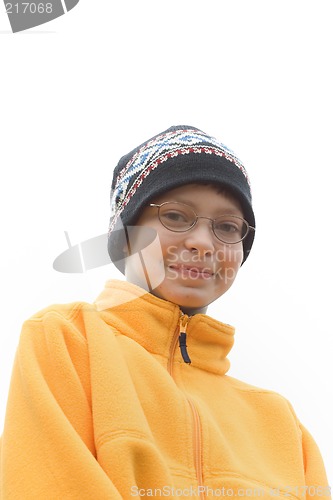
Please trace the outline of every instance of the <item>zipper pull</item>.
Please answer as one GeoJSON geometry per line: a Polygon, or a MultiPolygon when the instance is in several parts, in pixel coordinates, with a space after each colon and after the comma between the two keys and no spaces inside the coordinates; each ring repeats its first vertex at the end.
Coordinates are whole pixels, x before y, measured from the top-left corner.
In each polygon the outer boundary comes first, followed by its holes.
{"type": "Polygon", "coordinates": [[[181,316],[180,321],[180,330],[179,341],[179,345],[181,352],[182,357],[185,363],[190,364],[191,364],[191,360],[189,356],[187,351],[186,338],[186,330],[189,319],[189,317],[185,314],[181,316]]]}

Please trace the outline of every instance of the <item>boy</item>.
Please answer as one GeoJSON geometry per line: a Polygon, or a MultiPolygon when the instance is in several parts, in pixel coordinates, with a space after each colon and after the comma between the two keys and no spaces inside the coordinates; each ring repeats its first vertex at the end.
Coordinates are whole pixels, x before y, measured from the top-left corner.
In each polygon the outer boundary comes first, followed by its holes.
{"type": "Polygon", "coordinates": [[[227,356],[233,344],[233,328],[206,315],[207,306],[227,291],[250,252],[254,237],[255,224],[248,178],[245,168],[235,155],[213,138],[193,127],[177,126],[153,137],[120,160],[113,176],[108,249],[112,261],[125,275],[126,281],[111,280],[93,305],[82,303],[50,307],[34,316],[24,325],[13,373],[2,445],[1,499],[50,499],[128,499],[140,496],[179,498],[193,496],[198,498],[259,496],[263,498],[329,498],[330,494],[320,453],[311,436],[297,419],[290,404],[278,394],[251,386],[225,375],[229,367],[227,356]]]}

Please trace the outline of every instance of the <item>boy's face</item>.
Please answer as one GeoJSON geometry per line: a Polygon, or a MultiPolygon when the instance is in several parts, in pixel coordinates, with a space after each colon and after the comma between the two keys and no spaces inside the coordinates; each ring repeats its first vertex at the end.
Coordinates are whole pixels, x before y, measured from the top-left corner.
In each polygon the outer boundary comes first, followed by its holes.
{"type": "MultiPolygon", "coordinates": [[[[212,223],[206,219],[198,219],[196,225],[186,232],[173,232],[163,226],[158,217],[158,208],[148,206],[143,211],[135,226],[144,226],[153,228],[158,236],[160,247],[157,252],[155,245],[147,246],[144,251],[144,261],[147,267],[145,275],[140,257],[137,252],[143,248],[144,244],[140,237],[140,230],[132,243],[131,255],[126,261],[125,277],[129,281],[147,290],[147,275],[155,277],[160,284],[151,291],[154,295],[179,305],[185,313],[192,314],[200,312],[205,313],[208,305],[226,292],[234,281],[243,259],[243,249],[242,242],[230,245],[224,243],[215,236],[212,230],[212,223]]],[[[190,206],[198,216],[208,217],[214,219],[221,215],[228,214],[243,217],[240,202],[228,193],[223,194],[211,185],[189,184],[172,190],[152,200],[152,203],[159,204],[166,202],[179,202],[190,206]]]]}

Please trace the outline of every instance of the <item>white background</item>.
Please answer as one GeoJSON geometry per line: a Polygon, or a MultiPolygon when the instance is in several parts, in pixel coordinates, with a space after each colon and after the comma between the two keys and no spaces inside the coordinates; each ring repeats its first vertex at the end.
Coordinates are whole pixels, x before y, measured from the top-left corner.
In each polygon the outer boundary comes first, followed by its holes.
{"type": "Polygon", "coordinates": [[[65,275],[52,270],[53,259],[68,246],[63,231],[68,231],[72,245],[107,231],[109,212],[109,193],[113,169],[119,157],[149,137],[174,124],[192,124],[213,135],[233,149],[246,165],[252,181],[257,227],[255,246],[232,289],[208,310],[211,316],[236,326],[236,343],[230,355],[232,376],[281,393],[291,401],[299,417],[319,443],[331,484],[333,480],[332,337],[332,143],[333,89],[332,56],[333,38],[331,1],[267,1],[185,0],[112,2],[108,0],[82,0],[72,11],[52,22],[25,32],[12,34],[4,9],[0,6],[0,43],[1,65],[0,96],[0,154],[1,278],[0,429],[2,428],[11,369],[22,322],[34,312],[54,302],[95,299],[107,279],[118,276],[111,265],[80,275],[65,275]]]}

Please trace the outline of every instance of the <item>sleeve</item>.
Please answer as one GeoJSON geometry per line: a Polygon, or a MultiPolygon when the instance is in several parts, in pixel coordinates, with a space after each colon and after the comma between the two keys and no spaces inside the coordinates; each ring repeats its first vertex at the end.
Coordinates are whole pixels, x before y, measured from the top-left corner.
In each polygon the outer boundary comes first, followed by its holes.
{"type": "Polygon", "coordinates": [[[306,490],[306,500],[321,499],[325,499],[327,500],[331,498],[331,490],[328,484],[327,478],[324,465],[318,446],[309,432],[302,424],[299,424],[302,435],[303,458],[305,478],[306,490]]]}
{"type": "Polygon", "coordinates": [[[51,311],[26,322],[23,326],[14,364],[9,392],[4,428],[1,443],[0,500],[29,500],[90,499],[94,498],[113,499],[121,499],[121,495],[97,461],[94,444],[90,388],[89,357],[86,339],[79,324],[78,311],[74,311],[66,317],[56,312],[51,311]]]}

